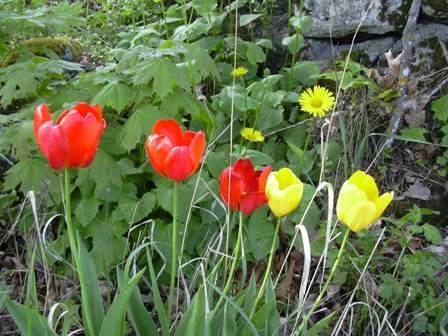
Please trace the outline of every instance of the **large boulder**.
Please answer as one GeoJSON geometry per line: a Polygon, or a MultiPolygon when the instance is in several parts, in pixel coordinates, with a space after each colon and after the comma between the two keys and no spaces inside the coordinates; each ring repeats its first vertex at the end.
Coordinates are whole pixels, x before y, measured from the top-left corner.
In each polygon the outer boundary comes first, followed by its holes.
{"type": "MultiPolygon", "coordinates": [[[[304,0],[303,4],[305,12],[313,17],[314,22],[312,31],[306,34],[307,37],[315,37],[320,38],[333,36],[337,38],[350,36],[354,33],[365,15],[365,17],[359,31],[364,33],[373,34],[383,34],[402,30],[406,23],[408,13],[412,0],[374,0],[370,8],[371,0],[346,0],[342,1],[326,0],[304,0]]],[[[447,0],[439,0],[443,2],[447,0]]]]}
{"type": "Polygon", "coordinates": [[[422,3],[422,9],[425,14],[426,15],[432,19],[434,19],[438,21],[447,22],[448,22],[448,1],[446,0],[423,0],[422,3]]]}

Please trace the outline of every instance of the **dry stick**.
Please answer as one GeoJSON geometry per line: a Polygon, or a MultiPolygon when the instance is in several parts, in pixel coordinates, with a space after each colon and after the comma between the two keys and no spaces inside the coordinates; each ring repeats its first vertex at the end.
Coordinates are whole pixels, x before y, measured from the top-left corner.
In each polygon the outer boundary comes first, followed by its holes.
{"type": "Polygon", "coordinates": [[[403,55],[401,61],[399,81],[400,97],[397,102],[395,110],[390,121],[390,136],[385,143],[385,147],[390,147],[394,140],[394,136],[397,132],[400,126],[402,117],[406,111],[409,111],[411,107],[411,100],[408,95],[408,85],[411,74],[411,66],[413,58],[413,53],[414,43],[413,38],[415,35],[417,20],[421,6],[421,0],[413,0],[413,1],[408,14],[408,19],[402,35],[402,39],[403,55]]]}

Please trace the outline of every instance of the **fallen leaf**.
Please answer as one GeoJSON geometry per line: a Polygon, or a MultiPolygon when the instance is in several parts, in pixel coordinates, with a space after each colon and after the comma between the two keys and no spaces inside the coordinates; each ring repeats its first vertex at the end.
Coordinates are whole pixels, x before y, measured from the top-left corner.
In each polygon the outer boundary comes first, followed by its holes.
{"type": "Polygon", "coordinates": [[[407,191],[402,194],[405,196],[411,198],[423,200],[428,201],[431,197],[431,190],[427,187],[423,185],[424,184],[419,181],[417,181],[409,187],[407,191]]]}

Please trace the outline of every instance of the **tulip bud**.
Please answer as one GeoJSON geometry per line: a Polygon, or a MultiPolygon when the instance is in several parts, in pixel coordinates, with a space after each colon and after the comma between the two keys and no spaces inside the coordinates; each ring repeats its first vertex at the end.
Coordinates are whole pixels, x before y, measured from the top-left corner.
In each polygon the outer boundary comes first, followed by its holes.
{"type": "Polygon", "coordinates": [[[378,189],[373,177],[361,171],[357,171],[344,183],[339,193],[336,209],[337,215],[339,220],[350,228],[354,232],[358,232],[367,228],[375,222],[382,214],[393,199],[394,193],[390,192],[385,193],[380,196],[378,189]]]}
{"type": "Polygon", "coordinates": [[[268,201],[268,205],[275,216],[279,217],[287,215],[297,208],[302,198],[304,188],[303,184],[289,168],[283,168],[276,172],[272,172],[268,177],[265,190],[268,201]]]}

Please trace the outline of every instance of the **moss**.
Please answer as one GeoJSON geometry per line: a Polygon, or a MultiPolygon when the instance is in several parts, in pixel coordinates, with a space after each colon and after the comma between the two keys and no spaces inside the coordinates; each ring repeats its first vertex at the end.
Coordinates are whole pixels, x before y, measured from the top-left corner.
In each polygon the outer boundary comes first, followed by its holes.
{"type": "Polygon", "coordinates": [[[0,63],[0,67],[4,67],[13,64],[17,60],[18,54],[17,49],[23,47],[27,47],[33,54],[46,56],[45,49],[49,49],[61,57],[68,54],[71,56],[71,60],[75,60],[78,59],[82,52],[82,47],[80,43],[69,38],[65,37],[40,37],[38,38],[34,38],[22,41],[17,44],[15,48],[10,51],[3,59],[0,63]]]}
{"type": "Polygon", "coordinates": [[[427,6],[434,10],[437,13],[445,13],[447,16],[448,14],[448,5],[446,1],[447,0],[424,0],[422,5],[425,6],[427,6]]]}
{"type": "Polygon", "coordinates": [[[401,29],[403,29],[407,21],[407,15],[412,4],[412,0],[403,0],[401,6],[397,10],[392,13],[388,14],[388,10],[387,10],[390,6],[390,0],[381,0],[381,11],[379,16],[382,21],[387,22],[394,27],[401,29]]]}

